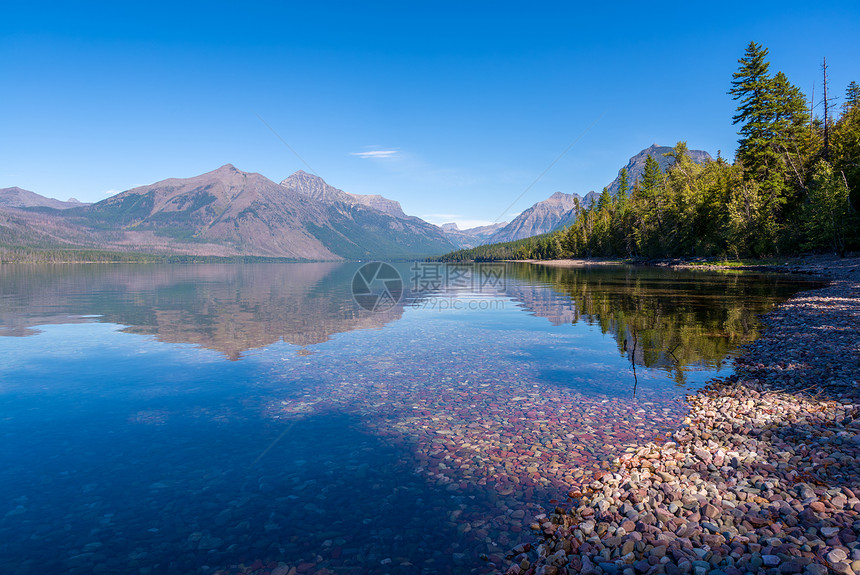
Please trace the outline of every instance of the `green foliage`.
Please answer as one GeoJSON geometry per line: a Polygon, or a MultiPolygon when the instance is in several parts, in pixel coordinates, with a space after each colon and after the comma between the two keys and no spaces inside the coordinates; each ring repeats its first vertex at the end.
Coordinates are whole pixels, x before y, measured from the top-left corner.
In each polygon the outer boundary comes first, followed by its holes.
{"type": "Polygon", "coordinates": [[[775,224],[769,216],[767,194],[763,193],[761,186],[756,180],[741,180],[732,188],[727,206],[726,247],[730,255],[737,257],[743,254],[751,254],[755,256],[760,256],[766,253],[768,246],[773,246],[775,239],[775,224]]]}
{"type": "Polygon", "coordinates": [[[667,238],[663,223],[664,194],[663,181],[663,176],[658,162],[649,155],[646,159],[641,185],[634,195],[634,199],[639,209],[635,211],[638,216],[634,233],[639,253],[648,256],[656,256],[665,251],[667,238]]]}
{"type": "Polygon", "coordinates": [[[768,140],[770,107],[769,87],[771,82],[769,74],[769,64],[765,59],[769,50],[754,42],[750,42],[743,57],[738,60],[739,68],[734,74],[729,92],[739,103],[736,114],[732,118],[734,125],[741,124],[739,146],[737,152],[738,159],[744,163],[751,172],[761,173],[767,170],[768,162],[771,158],[771,152],[768,140]]]}
{"type": "Polygon", "coordinates": [[[760,89],[772,91],[762,96],[779,104],[768,118],[768,132],[761,132],[768,151],[751,159],[768,157],[771,162],[760,167],[740,159],[732,166],[721,158],[698,165],[690,159],[686,143],[680,141],[667,155],[675,161],[664,175],[655,159],[648,156],[642,180],[635,182],[628,196],[624,185],[613,198],[605,189],[596,202],[581,210],[571,226],[543,236],[456,252],[442,258],[448,261],[503,259],[532,259],[614,257],[671,257],[710,256],[739,258],[746,256],[760,257],[802,250],[843,252],[860,247],[856,202],[857,184],[860,179],[860,111],[855,86],[841,118],[835,123],[832,139],[833,165],[820,160],[821,133],[807,128],[808,117],[800,105],[803,96],[779,73],[773,80],[760,89]]]}
{"type": "Polygon", "coordinates": [[[773,276],[756,278],[753,282],[736,273],[721,274],[719,279],[710,280],[699,272],[688,272],[688,277],[667,282],[664,274],[656,269],[641,271],[624,276],[615,265],[574,268],[563,268],[511,264],[506,268],[509,277],[547,285],[573,302],[574,322],[585,322],[614,338],[619,351],[637,364],[673,372],[679,383],[684,381],[689,369],[706,362],[720,361],[728,351],[759,336],[757,316],[770,308],[770,298],[780,289],[780,279],[773,276]],[[681,295],[678,285],[684,285],[684,297],[665,297],[676,291],[681,295]],[[635,340],[636,354],[631,353],[635,340]],[[698,305],[700,301],[710,305],[698,305]]]}
{"type": "Polygon", "coordinates": [[[860,106],[860,87],[855,81],[851,81],[846,89],[845,103],[843,105],[844,109],[846,110],[860,106]]]}
{"type": "Polygon", "coordinates": [[[627,196],[629,187],[629,175],[626,166],[620,170],[619,175],[619,187],[616,193],[616,195],[619,199],[621,201],[625,200],[627,196]]]}
{"type": "Polygon", "coordinates": [[[857,214],[860,203],[860,86],[853,81],[848,87],[841,115],[831,126],[830,163],[823,161],[823,123],[811,120],[804,96],[781,71],[771,77],[766,48],[750,42],[733,76],[729,93],[739,103],[732,122],[740,126],[736,163],[732,166],[720,157],[701,166],[690,159],[685,141],[679,143],[666,154],[675,160],[664,175],[654,157],[647,157],[643,177],[630,188],[626,169],[620,172],[620,188],[613,198],[605,189],[597,202],[581,210],[572,225],[546,236],[454,253],[458,259],[538,259],[560,257],[683,257],[687,256],[760,257],[806,250],[843,252],[860,248],[860,225],[857,214]]]}
{"type": "Polygon", "coordinates": [[[841,175],[834,172],[832,165],[821,159],[816,165],[809,193],[809,201],[805,208],[804,226],[806,233],[805,249],[830,250],[844,255],[850,234],[856,234],[858,224],[856,215],[849,200],[849,191],[841,175]]]}
{"type": "Polygon", "coordinates": [[[548,254],[556,254],[552,257],[561,257],[565,252],[563,248],[555,242],[550,242],[548,238],[556,234],[546,234],[509,242],[478,246],[474,248],[463,249],[452,252],[439,257],[428,258],[428,261],[460,262],[465,261],[488,261],[534,259],[553,259],[541,256],[548,254]]]}
{"type": "Polygon", "coordinates": [[[721,158],[699,165],[690,160],[686,143],[681,141],[668,153],[675,161],[664,175],[657,161],[649,155],[641,181],[635,181],[628,194],[628,174],[622,169],[620,190],[613,198],[605,189],[597,202],[581,211],[569,227],[540,238],[504,246],[484,246],[458,255],[463,258],[480,252],[484,260],[503,253],[504,258],[538,259],[549,257],[678,257],[688,256],[759,257],[803,250],[845,251],[860,248],[860,224],[857,217],[860,189],[860,87],[852,81],[847,90],[842,116],[832,125],[831,164],[821,160],[823,133],[822,124],[811,121],[804,96],[781,71],[770,77],[766,48],[751,42],[733,76],[730,93],[739,103],[733,122],[740,125],[736,163],[731,165],[721,158]]]}
{"type": "Polygon", "coordinates": [[[154,192],[140,195],[117,196],[102,204],[94,204],[85,211],[84,208],[73,208],[69,211],[70,215],[82,214],[91,226],[108,229],[133,225],[151,214],[154,206],[154,192]]]}
{"type": "Polygon", "coordinates": [[[854,211],[860,211],[860,87],[853,81],[847,88],[842,117],[834,124],[831,137],[831,160],[835,173],[842,176],[851,192],[850,198],[854,211]]]}
{"type": "Polygon", "coordinates": [[[740,125],[737,159],[743,167],[744,180],[757,182],[758,188],[748,186],[742,191],[743,201],[749,208],[748,217],[755,210],[755,220],[764,226],[762,239],[755,242],[758,251],[780,248],[780,239],[778,231],[798,208],[817,142],[810,138],[809,117],[806,107],[806,98],[799,89],[791,84],[784,73],[778,72],[773,78],[769,74],[769,63],[765,60],[768,50],[753,42],[747,47],[744,57],[739,60],[739,70],[733,74],[732,86],[729,92],[739,104],[732,123],[740,125]],[[749,195],[754,192],[759,196],[753,202],[749,195]]]}

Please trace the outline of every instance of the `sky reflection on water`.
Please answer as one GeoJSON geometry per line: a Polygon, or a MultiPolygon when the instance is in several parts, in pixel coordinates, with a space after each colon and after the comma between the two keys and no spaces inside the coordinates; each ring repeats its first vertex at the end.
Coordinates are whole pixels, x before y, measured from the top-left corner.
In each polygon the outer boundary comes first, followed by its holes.
{"type": "MultiPolygon", "coordinates": [[[[380,314],[361,309],[351,297],[351,280],[359,264],[2,267],[0,274],[0,373],[0,557],[21,572],[89,573],[99,569],[118,573],[243,571],[239,563],[281,561],[316,572],[425,573],[485,572],[524,537],[535,513],[567,498],[629,445],[676,426],[685,413],[683,394],[718,373],[726,373],[725,355],[757,334],[756,316],[803,286],[780,277],[683,273],[627,268],[567,270],[508,264],[504,290],[437,289],[431,293],[409,290],[398,304],[380,314]],[[633,395],[633,364],[639,381],[633,395]]],[[[398,267],[407,285],[410,269],[398,267]]]]}

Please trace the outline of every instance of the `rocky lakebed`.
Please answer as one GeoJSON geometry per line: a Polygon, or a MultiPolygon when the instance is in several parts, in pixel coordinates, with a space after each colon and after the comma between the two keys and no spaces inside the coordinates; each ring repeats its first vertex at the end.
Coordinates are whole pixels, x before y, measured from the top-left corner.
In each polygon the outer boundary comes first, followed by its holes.
{"type": "Polygon", "coordinates": [[[799,293],[763,318],[767,327],[761,338],[746,347],[732,376],[716,379],[687,399],[691,410],[683,425],[666,441],[630,446],[615,462],[614,468],[598,475],[568,506],[557,506],[552,513],[538,515],[531,527],[536,533],[535,542],[518,546],[508,555],[507,574],[655,574],[736,575],[747,573],[793,574],[860,573],[860,341],[860,260],[856,259],[818,260],[782,267],[781,271],[819,274],[831,280],[825,288],[799,293]]]}

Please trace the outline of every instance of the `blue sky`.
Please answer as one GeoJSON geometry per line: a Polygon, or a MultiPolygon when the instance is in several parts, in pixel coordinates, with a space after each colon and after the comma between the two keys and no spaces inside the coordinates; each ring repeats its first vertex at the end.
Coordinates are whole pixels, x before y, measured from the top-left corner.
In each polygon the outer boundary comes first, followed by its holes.
{"type": "Polygon", "coordinates": [[[841,96],[849,80],[860,80],[860,6],[857,2],[665,3],[529,3],[433,1],[257,4],[249,7],[216,2],[169,3],[7,3],[0,24],[0,187],[19,186],[53,198],[97,201],[119,191],[171,177],[191,177],[228,163],[279,181],[297,170],[313,171],[333,185],[352,193],[378,193],[400,201],[406,212],[436,223],[455,220],[464,226],[506,219],[557,191],[583,193],[607,185],[630,156],[653,143],[670,145],[685,139],[690,147],[733,157],[737,137],[731,119],[735,104],[726,93],[738,59],[751,39],[769,48],[772,71],[781,70],[809,96],[814,85],[819,100],[821,58],[828,57],[831,92],[841,96]],[[536,178],[570,145],[570,150],[531,187],[536,178]]]}

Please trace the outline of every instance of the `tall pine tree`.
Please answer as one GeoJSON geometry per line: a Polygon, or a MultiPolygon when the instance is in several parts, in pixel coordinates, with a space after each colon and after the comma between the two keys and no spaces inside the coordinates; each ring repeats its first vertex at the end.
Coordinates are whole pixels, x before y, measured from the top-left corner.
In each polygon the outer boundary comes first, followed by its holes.
{"type": "Polygon", "coordinates": [[[745,166],[745,170],[750,176],[766,174],[770,165],[774,160],[770,144],[771,102],[769,64],[765,59],[769,50],[752,41],[746,49],[744,57],[738,60],[739,70],[733,74],[732,87],[729,92],[739,103],[736,113],[733,117],[733,124],[740,124],[737,157],[745,166]]]}
{"type": "Polygon", "coordinates": [[[757,185],[746,187],[745,205],[757,205],[755,226],[760,230],[761,238],[757,241],[759,253],[766,253],[764,246],[770,245],[776,251],[778,241],[790,248],[793,241],[792,230],[783,226],[798,205],[808,177],[806,173],[815,144],[808,136],[808,117],[804,95],[781,72],[771,78],[768,72],[767,49],[753,42],[747,47],[744,57],[739,60],[739,70],[734,73],[730,93],[739,103],[733,122],[741,125],[737,158],[742,166],[744,179],[757,185]],[[749,204],[752,199],[749,194],[761,195],[749,204]]]}
{"type": "Polygon", "coordinates": [[[629,185],[629,175],[626,166],[620,170],[619,175],[619,186],[616,195],[617,200],[620,202],[626,201],[629,185]]]}
{"type": "Polygon", "coordinates": [[[641,203],[636,207],[641,211],[641,224],[638,241],[641,248],[650,256],[659,255],[664,249],[665,232],[663,224],[662,208],[663,175],[658,162],[649,155],[646,159],[639,194],[641,203]]]}
{"type": "Polygon", "coordinates": [[[860,88],[856,81],[851,81],[846,90],[845,102],[843,104],[843,110],[848,110],[854,107],[860,106],[860,88]]]}
{"type": "Polygon", "coordinates": [[[774,178],[779,176],[778,172],[782,173],[785,185],[799,189],[805,188],[805,183],[808,178],[806,168],[811,166],[811,158],[817,149],[817,142],[810,138],[810,118],[804,94],[796,86],[792,85],[784,73],[780,72],[772,78],[770,89],[770,107],[771,111],[769,140],[771,147],[779,155],[772,168],[774,178]]]}
{"type": "Polygon", "coordinates": [[[832,142],[832,157],[833,167],[838,176],[843,178],[849,188],[852,207],[855,213],[860,211],[860,88],[856,82],[851,82],[847,88],[842,115],[834,126],[832,142]]]}

